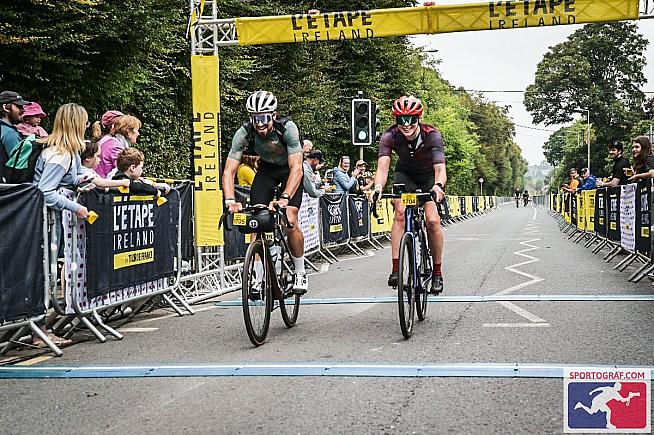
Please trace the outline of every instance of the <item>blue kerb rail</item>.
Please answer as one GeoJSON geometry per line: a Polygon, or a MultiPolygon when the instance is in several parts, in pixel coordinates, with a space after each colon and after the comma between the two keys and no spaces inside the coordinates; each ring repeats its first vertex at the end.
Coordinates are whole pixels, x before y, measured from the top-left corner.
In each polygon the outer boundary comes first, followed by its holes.
{"type": "Polygon", "coordinates": [[[253,363],[246,364],[131,366],[65,367],[58,366],[47,367],[0,367],[0,379],[70,379],[93,378],[145,378],[168,377],[245,377],[249,376],[268,377],[282,376],[287,377],[411,377],[417,378],[440,377],[495,378],[565,378],[567,370],[590,370],[594,371],[615,370],[625,371],[644,370],[651,376],[653,366],[593,366],[508,363],[502,364],[370,364],[344,363],[253,363]]]}
{"type": "MultiPolygon", "coordinates": [[[[428,302],[435,303],[460,303],[491,302],[550,301],[587,302],[640,302],[645,301],[654,302],[654,295],[489,295],[485,296],[428,296],[428,302]]],[[[301,304],[306,305],[337,304],[368,304],[397,303],[397,296],[389,296],[387,297],[364,297],[342,298],[301,298],[301,304]]],[[[239,307],[243,304],[239,298],[235,300],[223,301],[214,304],[218,307],[239,307]]]]}

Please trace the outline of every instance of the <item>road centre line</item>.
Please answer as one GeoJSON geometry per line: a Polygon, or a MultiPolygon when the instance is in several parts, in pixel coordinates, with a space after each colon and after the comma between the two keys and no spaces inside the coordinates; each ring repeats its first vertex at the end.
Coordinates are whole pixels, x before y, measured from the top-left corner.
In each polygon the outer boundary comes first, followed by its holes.
{"type": "Polygon", "coordinates": [[[592,366],[564,364],[543,364],[521,363],[487,364],[480,363],[470,364],[371,364],[349,363],[304,363],[258,363],[236,364],[192,365],[115,366],[80,366],[0,367],[0,379],[59,379],[104,378],[203,377],[275,376],[330,377],[446,377],[492,378],[564,378],[568,369],[578,369],[598,371],[615,370],[623,371],[636,369],[650,371],[654,370],[653,366],[592,366]]]}
{"type": "Polygon", "coordinates": [[[550,327],[550,323],[485,323],[482,327],[497,328],[518,328],[539,327],[550,327]]]}
{"type": "Polygon", "coordinates": [[[516,305],[510,302],[504,301],[500,301],[499,304],[506,308],[523,317],[527,319],[531,322],[536,323],[547,322],[543,319],[516,305]]]}

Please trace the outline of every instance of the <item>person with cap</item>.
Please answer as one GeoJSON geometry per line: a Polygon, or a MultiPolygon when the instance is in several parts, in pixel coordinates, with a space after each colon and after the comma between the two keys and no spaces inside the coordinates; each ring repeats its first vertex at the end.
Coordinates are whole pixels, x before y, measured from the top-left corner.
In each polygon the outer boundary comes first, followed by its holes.
{"type": "Polygon", "coordinates": [[[315,171],[319,164],[323,163],[323,155],[320,150],[314,149],[306,155],[303,165],[304,172],[303,179],[303,185],[304,189],[309,196],[313,198],[318,198],[324,195],[327,191],[322,187],[323,183],[319,176],[315,171]]]}
{"type": "Polygon", "coordinates": [[[2,175],[2,170],[9,159],[12,150],[19,144],[22,139],[20,132],[17,129],[16,125],[23,121],[24,106],[30,103],[23,99],[18,93],[11,91],[3,91],[0,95],[0,109],[2,112],[0,118],[0,143],[3,147],[0,147],[0,178],[2,175]]]}
{"type": "Polygon", "coordinates": [[[23,121],[16,126],[21,135],[25,137],[32,135],[34,135],[38,138],[48,137],[48,134],[44,128],[40,126],[42,119],[46,117],[46,115],[41,106],[36,101],[24,106],[23,121]]]}
{"type": "Polygon", "coordinates": [[[356,193],[362,195],[371,190],[374,184],[374,180],[372,179],[371,174],[367,172],[368,164],[363,160],[358,160],[355,167],[360,171],[357,177],[356,193]]]}
{"type": "Polygon", "coordinates": [[[96,121],[92,127],[92,141],[98,142],[101,154],[100,157],[100,162],[95,170],[101,177],[106,178],[109,173],[116,167],[116,161],[117,155],[121,152],[123,148],[118,140],[113,134],[113,129],[115,122],[124,114],[116,110],[109,110],[103,114],[100,121],[96,121]]]}
{"type": "Polygon", "coordinates": [[[242,204],[235,199],[234,181],[240,162],[244,154],[255,154],[260,157],[259,166],[251,186],[250,203],[254,205],[269,205],[273,201],[275,188],[280,185],[280,195],[277,203],[279,207],[286,209],[286,215],[291,226],[287,233],[291,257],[294,267],[294,275],[293,292],[300,295],[306,293],[308,286],[308,280],[304,262],[304,237],[298,222],[298,213],[301,205],[303,192],[303,151],[297,125],[287,117],[281,118],[277,110],[278,99],[271,92],[260,90],[250,95],[246,101],[246,109],[249,114],[249,120],[235,132],[223,173],[223,183],[224,201],[231,214],[242,210],[242,204]]]}

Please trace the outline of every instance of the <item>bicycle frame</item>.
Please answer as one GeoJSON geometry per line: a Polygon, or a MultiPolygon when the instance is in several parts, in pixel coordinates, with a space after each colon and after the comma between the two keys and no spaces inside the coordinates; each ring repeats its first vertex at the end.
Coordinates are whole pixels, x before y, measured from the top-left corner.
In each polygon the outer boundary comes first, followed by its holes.
{"type": "MultiPolygon", "coordinates": [[[[409,233],[413,242],[414,250],[423,249],[415,244],[419,242],[416,236],[417,232],[415,231],[421,228],[415,228],[415,224],[424,222],[424,209],[417,210],[419,206],[405,206],[405,229],[404,234],[409,233]]],[[[424,294],[426,290],[422,285],[421,275],[418,274],[418,262],[416,257],[414,254],[412,263],[413,281],[413,285],[416,290],[421,290],[424,294]]],[[[428,252],[421,252],[420,255],[428,255],[428,252]]]]}

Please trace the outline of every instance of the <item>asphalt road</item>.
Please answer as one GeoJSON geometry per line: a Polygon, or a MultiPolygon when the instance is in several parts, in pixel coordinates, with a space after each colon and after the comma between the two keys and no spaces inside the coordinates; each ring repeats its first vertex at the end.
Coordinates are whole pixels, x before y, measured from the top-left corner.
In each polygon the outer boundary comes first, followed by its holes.
{"type": "MultiPolygon", "coordinates": [[[[0,433],[262,433],[561,433],[563,428],[563,379],[364,377],[254,377],[186,377],[172,378],[0,380],[0,433]]],[[[161,309],[124,326],[125,340],[81,343],[64,350],[64,357],[27,362],[43,366],[110,366],[281,362],[348,363],[528,363],[586,365],[654,365],[654,304],[650,302],[601,302],[431,303],[425,322],[416,323],[411,340],[402,339],[395,304],[302,305],[297,327],[287,330],[275,311],[267,341],[261,348],[252,348],[245,332],[240,308],[217,308],[214,300],[200,306],[198,314],[177,319],[161,309]]],[[[541,294],[577,295],[654,294],[649,279],[633,285],[596,255],[567,239],[544,210],[531,207],[516,209],[509,203],[500,210],[447,229],[444,268],[446,295],[541,294]]],[[[310,298],[394,296],[386,284],[390,266],[390,249],[383,249],[363,258],[347,259],[310,278],[310,298]]],[[[221,300],[235,299],[235,293],[221,300]]]]}

